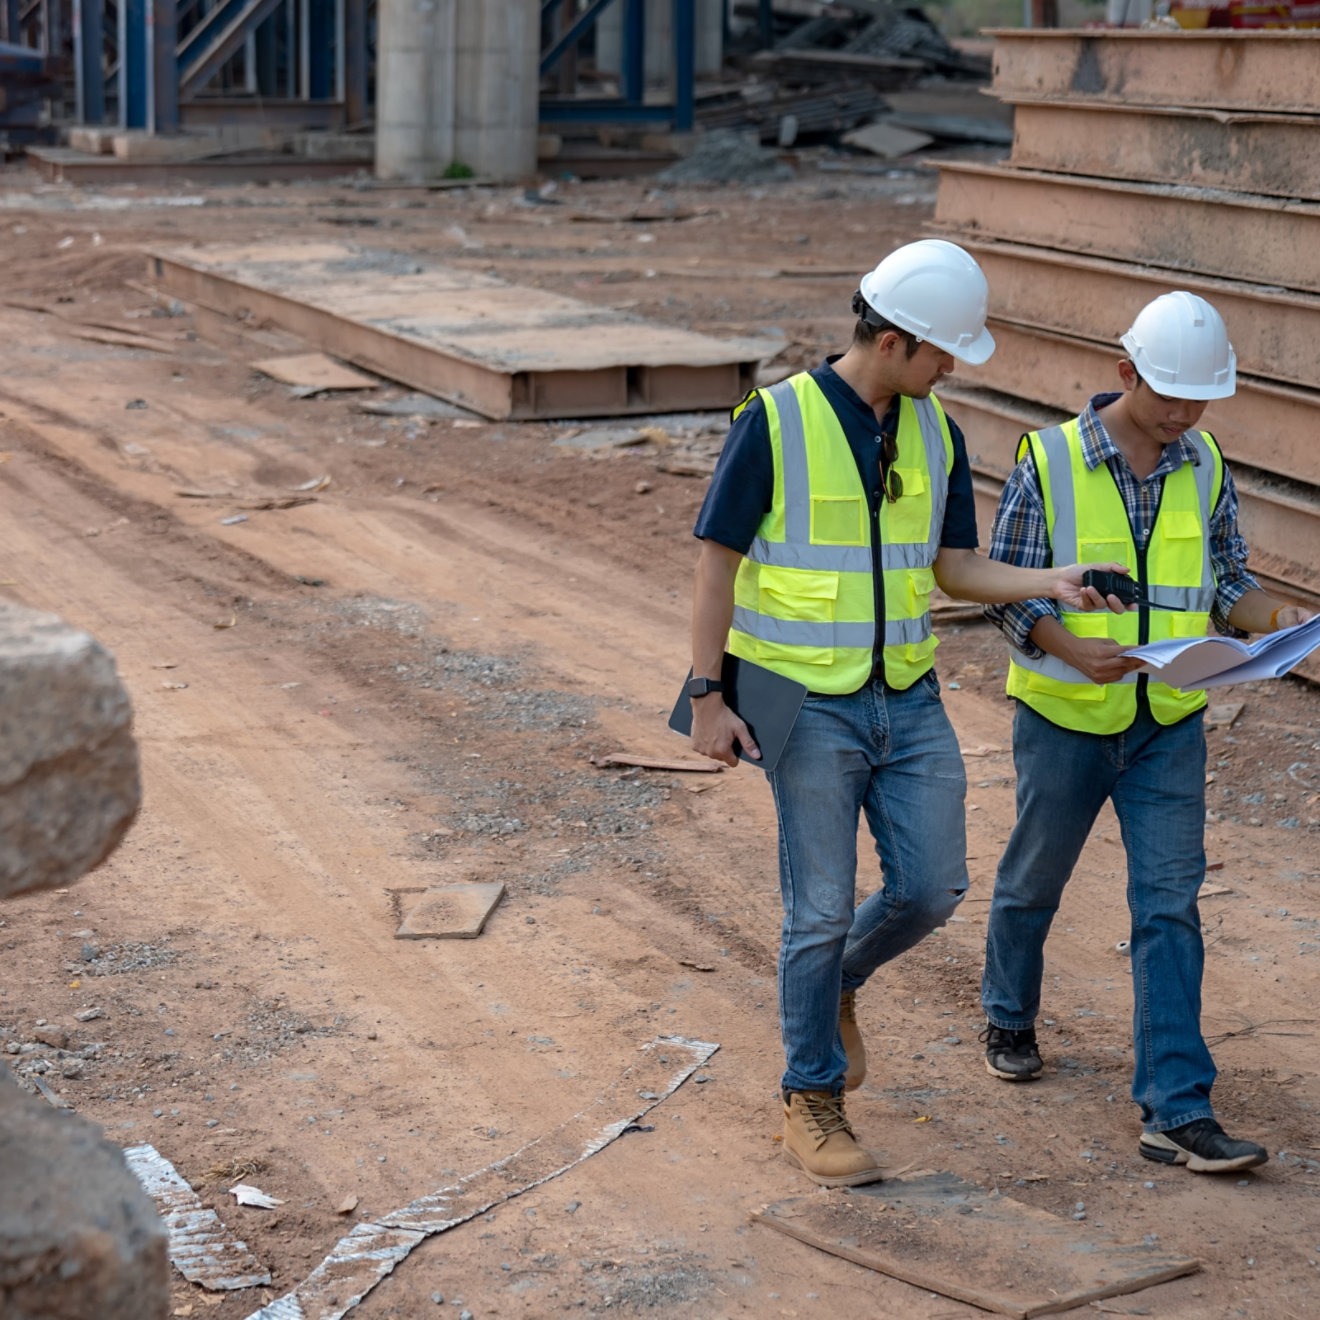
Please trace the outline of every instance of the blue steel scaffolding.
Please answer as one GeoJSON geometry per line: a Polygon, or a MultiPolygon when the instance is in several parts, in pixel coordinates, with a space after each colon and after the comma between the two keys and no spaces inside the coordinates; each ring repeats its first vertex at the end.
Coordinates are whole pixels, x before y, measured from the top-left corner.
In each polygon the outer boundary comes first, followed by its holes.
{"type": "MultiPolygon", "coordinates": [[[[0,62],[0,98],[22,78],[29,87],[39,85],[53,118],[168,134],[184,128],[211,128],[252,121],[267,127],[317,129],[369,126],[373,112],[377,0],[0,0],[0,45],[26,49],[0,62]],[[34,51],[44,58],[45,82],[35,79],[30,66],[34,51]]],[[[660,100],[646,93],[646,0],[540,0],[543,35],[541,121],[559,131],[570,125],[668,127],[680,132],[692,130],[694,113],[695,0],[672,0],[672,98],[660,100]],[[617,96],[579,95],[576,72],[582,47],[591,48],[598,18],[613,4],[622,12],[621,61],[617,96]]],[[[766,17],[770,0],[759,0],[766,17]]]]}

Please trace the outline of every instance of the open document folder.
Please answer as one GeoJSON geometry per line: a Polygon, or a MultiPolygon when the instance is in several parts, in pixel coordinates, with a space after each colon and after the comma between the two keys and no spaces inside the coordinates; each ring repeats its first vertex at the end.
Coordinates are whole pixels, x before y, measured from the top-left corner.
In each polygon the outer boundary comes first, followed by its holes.
{"type": "Polygon", "coordinates": [[[1128,656],[1145,660],[1142,672],[1154,675],[1163,683],[1184,690],[1202,689],[1266,678],[1276,678],[1288,672],[1301,660],[1320,646],[1320,614],[1305,623],[1267,635],[1249,644],[1236,639],[1216,636],[1155,642],[1127,651],[1128,656]]]}

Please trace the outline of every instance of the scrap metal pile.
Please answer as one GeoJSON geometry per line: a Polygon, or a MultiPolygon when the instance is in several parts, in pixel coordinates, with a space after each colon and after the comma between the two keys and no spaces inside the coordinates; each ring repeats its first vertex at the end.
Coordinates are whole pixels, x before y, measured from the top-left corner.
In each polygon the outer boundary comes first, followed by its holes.
{"type": "Polygon", "coordinates": [[[905,89],[928,77],[972,83],[990,80],[990,59],[957,50],[919,7],[904,8],[877,0],[844,0],[840,3],[820,4],[815,14],[774,12],[774,46],[751,57],[745,65],[749,80],[741,87],[699,101],[697,125],[704,130],[729,129],[758,133],[761,141],[787,146],[797,142],[830,139],[885,115],[889,108],[883,93],[905,89]]]}

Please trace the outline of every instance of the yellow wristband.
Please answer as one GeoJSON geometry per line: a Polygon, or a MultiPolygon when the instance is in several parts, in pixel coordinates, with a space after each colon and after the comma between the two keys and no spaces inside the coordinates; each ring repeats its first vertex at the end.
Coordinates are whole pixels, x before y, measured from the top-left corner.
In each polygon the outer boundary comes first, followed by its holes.
{"type": "Polygon", "coordinates": [[[1277,619],[1280,612],[1283,607],[1278,607],[1272,612],[1270,620],[1270,631],[1272,632],[1277,630],[1277,619]]]}

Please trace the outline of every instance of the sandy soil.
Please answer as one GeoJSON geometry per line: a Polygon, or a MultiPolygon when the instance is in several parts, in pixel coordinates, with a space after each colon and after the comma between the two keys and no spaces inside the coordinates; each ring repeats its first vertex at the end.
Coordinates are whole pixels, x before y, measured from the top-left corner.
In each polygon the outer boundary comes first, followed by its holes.
{"type": "MultiPolygon", "coordinates": [[[[864,269],[929,216],[933,178],[815,175],[761,190],[562,183],[549,203],[507,189],[438,194],[338,186],[77,192],[11,169],[1,175],[0,535],[6,596],[65,615],[112,647],[135,702],[148,805],[119,854],[75,888],[7,904],[0,933],[0,1038],[16,1063],[125,1145],[153,1142],[273,1271],[274,1288],[213,1297],[175,1277],[176,1314],[236,1320],[304,1279],[355,1219],[382,1213],[487,1165],[587,1107],[658,1034],[718,1042],[713,1060],[633,1131],[569,1173],[423,1245],[353,1313],[358,1316],[808,1316],[952,1318],[981,1312],[826,1255],[748,1220],[760,1205],[813,1190],[778,1153],[775,958],[779,915],[772,806],[755,771],[699,776],[593,767],[593,752],[683,753],[664,721],[686,659],[692,521],[705,481],[663,471],[676,446],[716,448],[719,418],[656,419],[667,435],[595,454],[571,447],[575,427],[368,416],[351,394],[299,399],[248,365],[296,343],[257,324],[164,308],[139,287],[150,243],[328,235],[454,262],[712,333],[783,332],[785,365],[811,362],[846,331],[851,277],[775,276],[791,268],[864,269]],[[399,909],[419,887],[464,878],[503,880],[508,892],[479,940],[395,941],[399,909]],[[276,1211],[236,1207],[225,1189],[240,1176],[284,1201],[276,1211]],[[94,321],[160,340],[154,351],[81,338],[94,321]],[[643,203],[687,220],[581,222],[573,214],[622,215],[643,203]],[[296,508],[252,508],[325,476],[331,482],[296,508]]],[[[995,863],[1014,816],[1003,642],[983,624],[946,625],[939,672],[968,758],[972,889],[957,918],[861,993],[873,1071],[849,1105],[860,1134],[894,1167],[939,1168],[1071,1219],[1203,1260],[1204,1272],[1104,1304],[1112,1313],[1273,1319],[1318,1311],[1317,932],[1314,910],[1320,698],[1292,681],[1222,693],[1245,706],[1235,724],[1212,731],[1205,1018],[1221,1069],[1216,1101],[1226,1124],[1268,1143],[1275,1158],[1257,1174],[1213,1180],[1141,1161],[1129,1084],[1131,1007],[1120,842],[1108,816],[1088,847],[1048,948],[1044,1079],[1014,1088],[986,1076],[977,1040],[980,949],[995,863]]]]}

